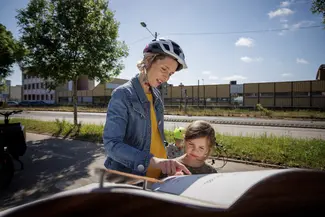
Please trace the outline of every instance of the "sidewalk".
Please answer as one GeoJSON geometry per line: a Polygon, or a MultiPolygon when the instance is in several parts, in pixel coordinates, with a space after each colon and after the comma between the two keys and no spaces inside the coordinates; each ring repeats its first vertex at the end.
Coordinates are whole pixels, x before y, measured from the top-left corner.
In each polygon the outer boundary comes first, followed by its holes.
{"type": "MultiPolygon", "coordinates": [[[[38,199],[61,191],[73,189],[92,183],[99,181],[98,177],[93,172],[94,168],[103,166],[105,158],[103,145],[89,142],[66,139],[66,140],[43,135],[27,133],[28,148],[25,155],[20,159],[24,162],[25,170],[16,173],[9,189],[5,192],[0,192],[0,201],[3,202],[0,210],[38,199]]],[[[228,162],[224,168],[219,170],[219,172],[249,171],[254,170],[260,170],[265,168],[250,165],[228,162]]],[[[222,166],[222,161],[216,161],[215,167],[222,166]]]]}

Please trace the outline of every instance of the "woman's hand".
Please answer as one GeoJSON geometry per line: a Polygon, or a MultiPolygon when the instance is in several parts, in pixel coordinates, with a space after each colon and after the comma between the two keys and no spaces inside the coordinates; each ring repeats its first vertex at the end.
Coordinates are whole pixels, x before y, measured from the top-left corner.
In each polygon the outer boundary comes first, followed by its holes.
{"type": "Polygon", "coordinates": [[[170,176],[172,175],[179,174],[182,172],[188,175],[191,175],[191,172],[181,163],[173,159],[167,159],[152,157],[150,161],[150,166],[154,168],[158,168],[161,169],[162,173],[170,176]]]}

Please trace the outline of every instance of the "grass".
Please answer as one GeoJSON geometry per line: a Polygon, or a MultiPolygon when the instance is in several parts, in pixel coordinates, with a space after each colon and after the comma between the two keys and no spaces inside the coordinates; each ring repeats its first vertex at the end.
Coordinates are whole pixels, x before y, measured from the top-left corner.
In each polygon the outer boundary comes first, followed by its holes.
{"type": "MultiPolygon", "coordinates": [[[[201,108],[189,107],[187,110],[187,115],[196,116],[211,116],[234,117],[246,117],[263,118],[286,119],[306,119],[325,120],[325,111],[305,110],[295,110],[291,111],[279,110],[267,110],[267,112],[264,111],[244,109],[240,109],[212,108],[214,109],[206,108],[208,109],[201,108]]],[[[54,106],[52,107],[20,107],[19,109],[27,111],[54,111],[69,112],[73,112],[73,106],[54,106]]],[[[81,112],[106,113],[107,107],[85,106],[78,106],[78,111],[81,112]]],[[[184,111],[181,111],[177,108],[169,108],[167,107],[165,111],[165,115],[186,115],[184,111]]],[[[13,109],[12,107],[8,109],[13,109]]]]}
{"type": "MultiPolygon", "coordinates": [[[[264,136],[233,136],[217,134],[217,139],[218,143],[222,144],[227,151],[228,157],[250,161],[268,163],[292,167],[309,168],[320,169],[324,170],[325,168],[324,158],[325,154],[325,140],[315,139],[297,139],[289,137],[279,137],[263,135],[264,136]]],[[[102,142],[103,125],[80,124],[75,126],[69,122],[63,120],[63,121],[48,122],[28,119],[11,119],[11,122],[21,122],[26,128],[26,132],[41,133],[45,133],[55,136],[59,136],[82,140],[97,142],[102,142]]],[[[173,142],[172,131],[165,131],[166,138],[168,142],[173,142]]]]}
{"type": "MultiPolygon", "coordinates": [[[[268,110],[268,112],[255,110],[243,109],[235,109],[215,108],[211,109],[207,108],[208,109],[199,108],[201,109],[195,108],[188,108],[187,113],[188,115],[197,116],[212,116],[235,117],[245,117],[264,118],[287,119],[318,119],[325,120],[325,111],[303,110],[295,110],[291,111],[279,110],[268,110]]],[[[165,113],[165,115],[185,115],[185,112],[178,109],[174,109],[168,108],[165,113]]]]}

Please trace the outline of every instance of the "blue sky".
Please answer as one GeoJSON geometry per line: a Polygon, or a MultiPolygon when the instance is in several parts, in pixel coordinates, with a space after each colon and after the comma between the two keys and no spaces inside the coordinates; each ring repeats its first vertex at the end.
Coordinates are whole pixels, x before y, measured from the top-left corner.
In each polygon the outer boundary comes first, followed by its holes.
{"type": "MultiPolygon", "coordinates": [[[[112,0],[109,7],[114,10],[116,19],[120,22],[120,39],[125,41],[129,46],[129,56],[124,60],[125,68],[119,77],[128,79],[137,73],[136,62],[141,59],[143,49],[147,42],[151,40],[150,35],[139,23],[145,21],[152,32],[157,31],[161,37],[170,38],[180,44],[185,53],[189,69],[178,72],[171,78],[170,82],[177,86],[181,82],[186,85],[197,84],[198,79],[205,84],[214,84],[227,83],[231,80],[236,80],[240,83],[297,80],[314,80],[319,65],[325,63],[325,30],[321,28],[303,29],[298,28],[314,25],[321,25],[321,16],[314,15],[310,12],[311,0],[280,1],[276,0],[204,0],[198,1],[178,0],[151,1],[147,0],[112,0]],[[280,32],[245,33],[227,34],[211,34],[183,35],[178,33],[243,32],[253,30],[264,30],[290,27],[290,31],[280,32]]],[[[27,6],[28,0],[10,1],[0,0],[0,21],[18,38],[18,30],[15,18],[16,9],[27,6]]],[[[18,67],[14,67],[15,73],[10,77],[13,85],[21,84],[21,73],[18,67]]]]}

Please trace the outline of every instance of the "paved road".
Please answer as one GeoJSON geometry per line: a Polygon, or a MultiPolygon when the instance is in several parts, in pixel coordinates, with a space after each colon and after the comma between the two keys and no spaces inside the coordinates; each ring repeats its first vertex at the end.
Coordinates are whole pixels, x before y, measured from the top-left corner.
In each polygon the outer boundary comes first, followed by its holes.
{"type": "MultiPolygon", "coordinates": [[[[224,134],[235,135],[261,135],[268,134],[266,135],[285,136],[290,136],[296,138],[310,138],[325,139],[325,129],[296,128],[290,127],[281,127],[259,126],[240,125],[224,124],[213,124],[213,125],[217,132],[224,134]]],[[[32,112],[28,111],[18,115],[15,115],[15,117],[28,118],[47,121],[52,121],[56,119],[64,119],[68,121],[73,121],[73,114],[70,112],[50,112],[38,111],[32,112]]],[[[106,115],[105,113],[84,113],[80,112],[78,115],[78,119],[84,123],[104,124],[106,115]]],[[[186,122],[173,122],[165,121],[165,129],[172,130],[177,126],[186,126],[190,123],[186,122]]],[[[208,120],[213,119],[213,117],[189,117],[193,119],[203,119],[208,120]]],[[[286,122],[290,123],[295,122],[299,123],[302,121],[285,120],[281,120],[282,122],[286,122]]],[[[170,118],[174,118],[178,116],[164,116],[170,118]]],[[[263,120],[266,121],[281,121],[279,120],[263,120]]],[[[183,118],[186,116],[180,116],[177,118],[183,118]]],[[[222,119],[227,119],[224,117],[219,117],[222,119]]],[[[241,119],[239,118],[230,118],[233,119],[241,119]]],[[[324,122],[316,122],[319,124],[324,122]]],[[[252,119],[250,118],[243,118],[246,119],[252,119]]],[[[263,121],[258,119],[254,120],[263,121]]]]}
{"type": "MultiPolygon", "coordinates": [[[[20,159],[24,162],[25,170],[17,172],[9,189],[4,192],[0,192],[0,210],[26,203],[65,190],[74,189],[92,183],[98,182],[98,177],[93,174],[93,169],[97,167],[103,167],[104,158],[105,160],[103,145],[89,142],[70,140],[65,140],[43,135],[33,134],[27,133],[28,147],[25,155],[20,159]]],[[[229,162],[224,168],[219,170],[219,172],[249,171],[256,170],[262,170],[266,168],[249,165],[229,162]]],[[[218,160],[214,166],[219,167],[223,164],[218,160]]]]}

